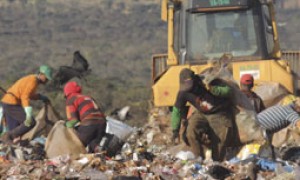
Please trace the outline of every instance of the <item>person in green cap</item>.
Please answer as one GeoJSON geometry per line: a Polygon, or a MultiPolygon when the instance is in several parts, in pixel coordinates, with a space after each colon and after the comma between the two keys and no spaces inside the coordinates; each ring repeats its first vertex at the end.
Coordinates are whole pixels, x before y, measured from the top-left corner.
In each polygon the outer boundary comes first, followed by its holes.
{"type": "Polygon", "coordinates": [[[2,141],[7,142],[13,142],[14,139],[19,137],[26,133],[32,129],[36,123],[32,115],[32,107],[30,104],[30,100],[41,100],[46,103],[50,102],[47,96],[35,92],[39,84],[46,84],[50,80],[52,80],[52,69],[46,65],[40,66],[38,74],[33,74],[23,77],[16,82],[8,89],[6,93],[3,97],[1,101],[3,107],[3,111],[8,127],[8,132],[1,137],[2,141]]]}

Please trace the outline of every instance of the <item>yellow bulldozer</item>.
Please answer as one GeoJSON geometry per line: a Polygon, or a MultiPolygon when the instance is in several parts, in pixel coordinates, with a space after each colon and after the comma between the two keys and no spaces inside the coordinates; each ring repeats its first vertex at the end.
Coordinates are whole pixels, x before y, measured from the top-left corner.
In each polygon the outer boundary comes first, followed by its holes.
{"type": "Polygon", "coordinates": [[[168,23],[168,52],[165,54],[157,54],[152,56],[152,80],[153,100],[154,106],[173,106],[179,87],[179,74],[182,69],[187,67],[199,73],[212,66],[211,62],[219,59],[225,54],[230,54],[232,58],[230,63],[234,79],[239,82],[241,75],[248,73],[253,75],[256,82],[267,81],[277,82],[284,86],[291,93],[295,93],[299,88],[299,75],[295,74],[300,71],[300,53],[297,51],[289,51],[283,52],[280,48],[275,16],[275,10],[272,0],[161,0],[161,19],[168,23]]]}

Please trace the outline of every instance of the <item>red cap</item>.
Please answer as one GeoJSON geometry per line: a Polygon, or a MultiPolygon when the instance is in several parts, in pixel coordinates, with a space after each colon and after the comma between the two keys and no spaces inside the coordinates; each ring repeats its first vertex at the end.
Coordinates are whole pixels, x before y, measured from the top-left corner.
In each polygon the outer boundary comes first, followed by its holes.
{"type": "Polygon", "coordinates": [[[240,80],[240,83],[243,84],[247,85],[252,84],[254,83],[254,79],[252,75],[250,74],[246,74],[242,75],[242,76],[240,80]]]}
{"type": "Polygon", "coordinates": [[[70,82],[69,82],[65,85],[64,89],[64,93],[66,97],[73,93],[81,93],[81,86],[79,86],[76,82],[72,81],[70,82]]]}

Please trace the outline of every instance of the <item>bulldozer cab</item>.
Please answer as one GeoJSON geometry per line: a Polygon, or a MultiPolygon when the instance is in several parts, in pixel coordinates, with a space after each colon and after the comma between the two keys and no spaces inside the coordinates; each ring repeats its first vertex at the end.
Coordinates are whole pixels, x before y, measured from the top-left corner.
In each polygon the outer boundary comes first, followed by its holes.
{"type": "Polygon", "coordinates": [[[209,60],[214,59],[218,59],[225,53],[231,53],[235,59],[239,60],[268,59],[280,58],[279,45],[274,45],[277,43],[275,37],[277,33],[274,28],[272,23],[273,21],[272,12],[269,4],[256,0],[212,0],[208,1],[200,0],[189,0],[189,1],[176,2],[181,4],[174,5],[174,37],[174,50],[176,58],[179,60],[178,64],[195,63],[205,63],[209,60]],[[176,21],[177,17],[180,20],[176,21]]]}
{"type": "Polygon", "coordinates": [[[234,57],[261,56],[262,54],[259,47],[261,43],[261,39],[255,37],[259,36],[259,32],[256,32],[254,28],[254,24],[251,12],[249,11],[239,11],[237,12],[224,12],[216,14],[200,14],[202,13],[188,15],[189,19],[188,24],[190,24],[187,29],[187,45],[186,47],[187,55],[186,59],[190,61],[200,61],[217,58],[221,57],[224,53],[224,52],[231,53],[234,57]],[[197,35],[201,33],[201,36],[197,35]]]}
{"type": "Polygon", "coordinates": [[[232,54],[232,66],[234,79],[238,80],[242,74],[249,73],[253,74],[256,81],[275,81],[284,85],[290,92],[294,92],[294,84],[293,77],[287,62],[281,59],[281,55],[275,18],[274,8],[272,1],[264,0],[162,0],[162,19],[168,22],[168,54],[154,55],[152,59],[153,65],[152,74],[154,105],[159,106],[170,106],[174,104],[179,87],[179,83],[178,76],[181,69],[186,67],[192,69],[198,74],[210,66],[207,62],[213,60],[217,60],[225,54],[232,54]]]}

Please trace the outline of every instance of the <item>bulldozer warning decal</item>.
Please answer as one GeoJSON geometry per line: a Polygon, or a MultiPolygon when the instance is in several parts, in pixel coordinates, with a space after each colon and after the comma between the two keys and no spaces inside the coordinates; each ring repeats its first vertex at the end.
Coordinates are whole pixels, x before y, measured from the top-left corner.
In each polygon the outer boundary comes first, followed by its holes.
{"type": "Polygon", "coordinates": [[[259,65],[247,65],[243,66],[240,66],[240,73],[239,75],[240,77],[245,74],[251,74],[254,78],[255,79],[260,79],[260,70],[259,65]]]}

